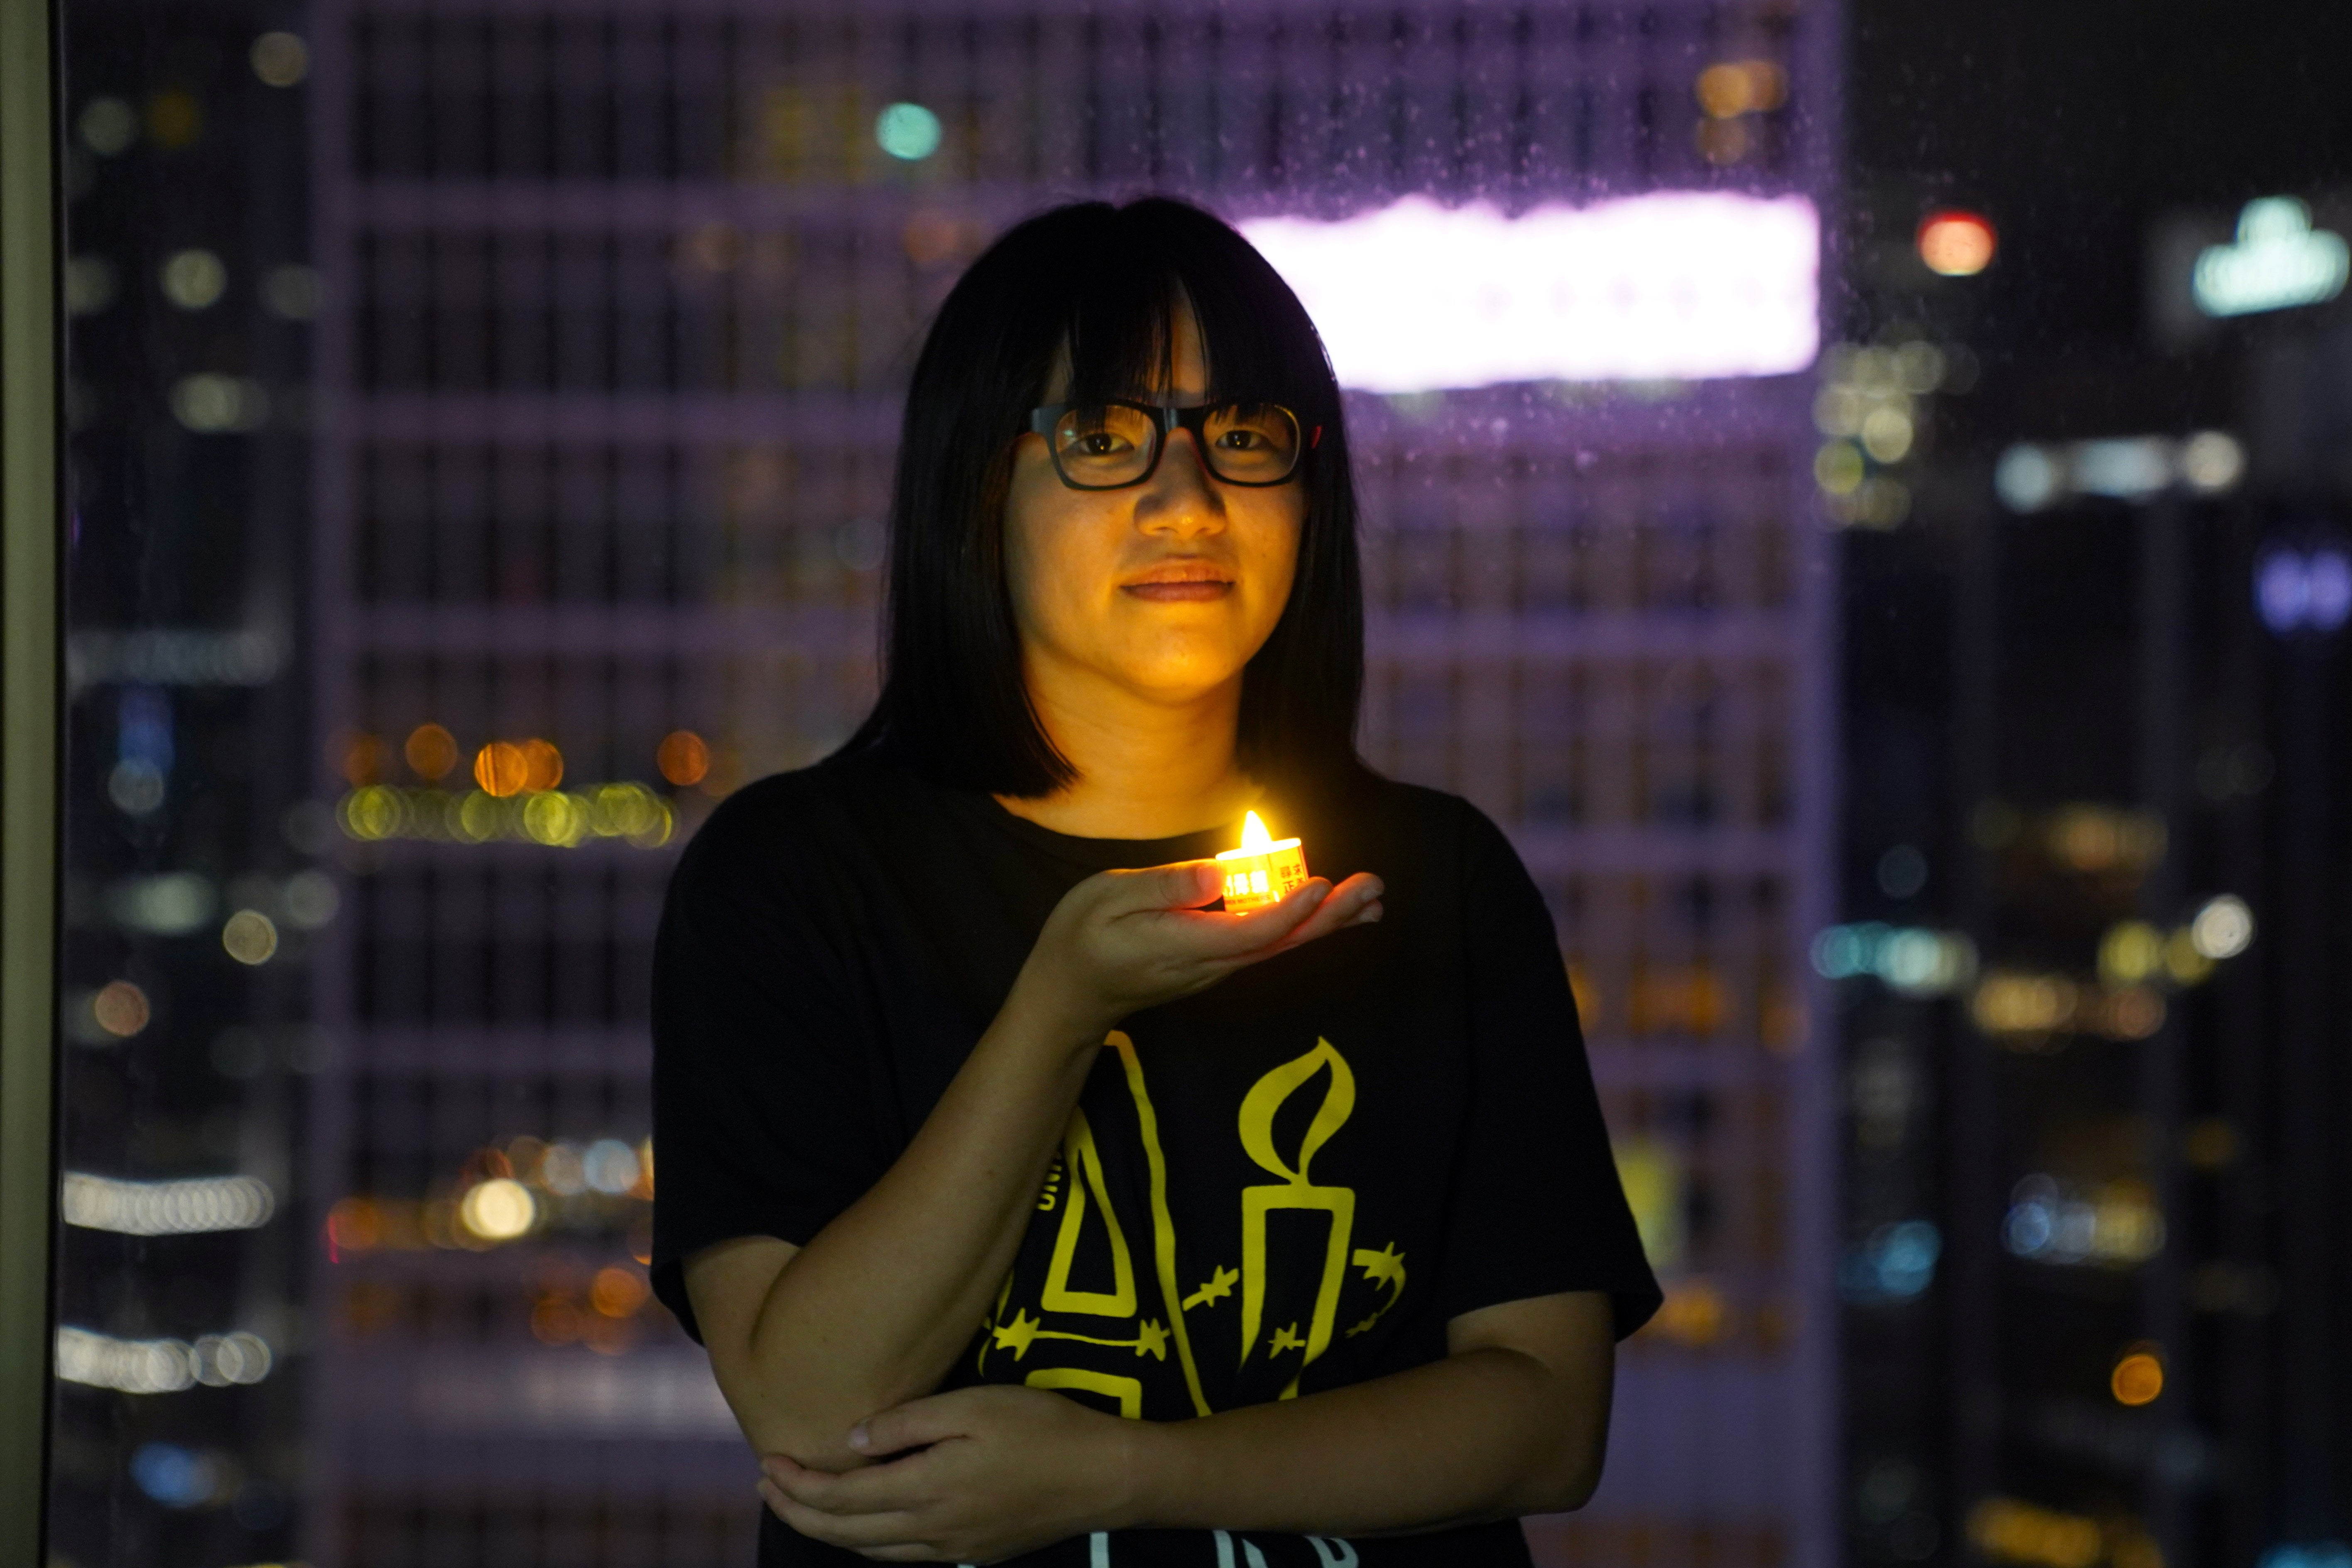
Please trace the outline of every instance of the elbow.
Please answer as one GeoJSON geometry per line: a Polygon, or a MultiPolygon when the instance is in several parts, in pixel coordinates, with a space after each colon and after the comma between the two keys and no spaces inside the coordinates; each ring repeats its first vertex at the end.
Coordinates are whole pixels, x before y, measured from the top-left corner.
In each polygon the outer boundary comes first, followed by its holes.
{"type": "Polygon", "coordinates": [[[1518,1515],[1571,1512],[1585,1506],[1595,1494],[1604,1469],[1606,1430],[1564,1433],[1544,1451],[1523,1479],[1512,1512],[1518,1515]]]}
{"type": "Polygon", "coordinates": [[[730,1390],[729,1403],[750,1447],[760,1456],[780,1455],[807,1468],[838,1473],[870,1462],[849,1446],[848,1434],[856,1423],[874,1412],[866,1406],[851,1412],[846,1406],[821,1398],[795,1398],[786,1390],[742,1391],[743,1397],[730,1390]]]}

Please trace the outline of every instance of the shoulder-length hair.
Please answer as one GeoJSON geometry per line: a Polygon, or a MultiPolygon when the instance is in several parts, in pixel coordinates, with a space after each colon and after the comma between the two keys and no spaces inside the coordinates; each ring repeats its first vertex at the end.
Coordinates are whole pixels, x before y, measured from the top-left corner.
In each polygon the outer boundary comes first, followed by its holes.
{"type": "Polygon", "coordinates": [[[1320,339],[1297,297],[1257,251],[1225,222],[1181,201],[1151,197],[1119,205],[1090,201],[1048,210],[1013,227],[975,261],[946,298],[920,350],[907,399],[891,507],[881,691],[873,711],[844,749],[883,751],[944,784],[1018,799],[1049,795],[1076,775],[1044,731],[1029,701],[1005,568],[1003,525],[1014,447],[1065,354],[1073,401],[1156,395],[1166,384],[1178,301],[1192,309],[1205,350],[1211,395],[1283,402],[1318,436],[1301,465],[1307,496],[1292,591],[1274,631],[1245,668],[1237,736],[1239,763],[1260,782],[1302,787],[1346,782],[1362,772],[1353,744],[1364,669],[1356,502],[1339,389],[1320,339]]]}

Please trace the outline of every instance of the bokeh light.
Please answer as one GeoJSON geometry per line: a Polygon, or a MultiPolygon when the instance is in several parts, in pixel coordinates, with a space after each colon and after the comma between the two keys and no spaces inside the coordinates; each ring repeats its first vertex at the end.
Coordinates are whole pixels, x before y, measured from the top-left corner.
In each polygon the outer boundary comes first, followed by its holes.
{"type": "Polygon", "coordinates": [[[182,310],[197,311],[207,308],[218,301],[226,287],[227,277],[224,264],[215,253],[196,247],[173,253],[159,270],[159,284],[168,300],[182,310]]]}
{"type": "Polygon", "coordinates": [[[1695,82],[1694,95],[1704,113],[1715,120],[1727,120],[1743,114],[1765,112],[1779,109],[1787,101],[1787,72],[1775,62],[1757,58],[1715,63],[1702,70],[1695,82]]]}
{"type": "Polygon", "coordinates": [[[481,1182],[467,1191],[459,1205],[459,1218],[466,1229],[478,1238],[492,1241],[509,1240],[528,1233],[537,1218],[537,1202],[528,1188],[511,1178],[500,1177],[481,1182]]]}
{"type": "Polygon", "coordinates": [[[388,763],[388,748],[381,737],[372,733],[355,732],[340,737],[334,749],[333,762],[338,773],[355,788],[379,782],[388,763]]]}
{"type": "Polygon", "coordinates": [[[562,753],[553,744],[542,738],[534,737],[520,743],[525,771],[523,787],[526,790],[542,791],[556,789],[562,781],[564,768],[562,753]]]}
{"type": "Polygon", "coordinates": [[[267,915],[254,909],[239,909],[224,925],[221,939],[224,949],[237,962],[248,966],[258,966],[268,962],[278,949],[278,936],[275,925],[267,915]]]}
{"type": "Polygon", "coordinates": [[[425,723],[415,727],[407,737],[403,748],[404,758],[412,770],[419,777],[430,781],[445,778],[457,764],[460,751],[451,732],[437,723],[425,723]]]}
{"type": "Polygon", "coordinates": [[[2163,1393],[2165,1375],[2161,1358],[2152,1348],[2135,1348],[2116,1361],[2110,1375],[2110,1389],[2116,1400],[2126,1406],[2139,1407],[2152,1403],[2163,1393]]]}
{"type": "Polygon", "coordinates": [[[656,755],[657,767],[665,781],[682,788],[698,784],[709,774],[710,764],[710,748],[701,737],[693,731],[681,729],[666,736],[659,745],[656,755]]]}
{"type": "Polygon", "coordinates": [[[907,162],[918,162],[931,156],[941,144],[942,130],[939,117],[928,108],[913,102],[897,102],[886,107],[877,118],[875,134],[877,145],[891,157],[907,162]]]}
{"type": "Polygon", "coordinates": [[[126,979],[116,979],[100,988],[90,1003],[92,1014],[98,1026],[108,1034],[121,1039],[132,1038],[147,1027],[152,1016],[151,1005],[145,992],[136,984],[126,979]]]}
{"type": "Polygon", "coordinates": [[[509,741],[494,741],[484,746],[478,751],[473,763],[473,777],[481,789],[491,797],[502,799],[519,794],[527,788],[530,773],[530,760],[522,747],[509,741]]]}
{"type": "Polygon", "coordinates": [[[2252,912],[2243,900],[2227,894],[2211,898],[2199,909],[2189,928],[2196,951],[2207,958],[2217,960],[2230,959],[2244,952],[2252,941],[2256,928],[2252,912]]]}
{"type": "Polygon", "coordinates": [[[640,1311],[651,1293],[644,1276],[634,1270],[618,1266],[610,1266],[598,1270],[590,1286],[590,1302],[596,1312],[609,1318],[625,1318],[640,1311]]]}
{"type": "Polygon", "coordinates": [[[249,63],[257,78],[270,87],[286,88],[296,86],[307,77],[310,60],[306,43],[297,35],[283,31],[270,31],[258,36],[249,50],[249,63]]]}
{"type": "Polygon", "coordinates": [[[1932,213],[1920,224],[1916,237],[1918,255],[1930,270],[1944,277],[1969,277],[1983,272],[1993,261],[1998,248],[1997,234],[1989,220],[1974,213],[1954,210],[1932,213]]]}

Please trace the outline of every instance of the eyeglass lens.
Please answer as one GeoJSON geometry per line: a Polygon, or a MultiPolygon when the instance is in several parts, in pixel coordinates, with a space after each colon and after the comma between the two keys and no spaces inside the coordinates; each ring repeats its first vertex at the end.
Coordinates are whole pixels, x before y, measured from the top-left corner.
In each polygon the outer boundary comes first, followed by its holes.
{"type": "MultiPolygon", "coordinates": [[[[1055,423],[1052,449],[1062,473],[1071,483],[1087,487],[1110,487],[1137,482],[1151,470],[1161,432],[1160,421],[1144,409],[1118,404],[1066,409],[1055,423]]],[[[1207,466],[1218,478],[1242,485],[1278,483],[1297,466],[1301,443],[1296,417],[1279,405],[1263,402],[1227,402],[1205,410],[1200,429],[1201,445],[1207,466]]]]}

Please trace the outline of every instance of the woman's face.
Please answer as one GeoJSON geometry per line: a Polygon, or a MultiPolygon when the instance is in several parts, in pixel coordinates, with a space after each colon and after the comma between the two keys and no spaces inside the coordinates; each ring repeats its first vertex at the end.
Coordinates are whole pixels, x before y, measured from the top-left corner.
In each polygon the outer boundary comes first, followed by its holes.
{"type": "MultiPolygon", "coordinates": [[[[1169,434],[1155,471],[1141,484],[1111,490],[1073,490],[1059,479],[1044,437],[1024,432],[1016,450],[1005,517],[1008,581],[1033,693],[1042,678],[1057,693],[1096,680],[1153,700],[1181,703],[1235,680],[1277,623],[1291,590],[1306,501],[1304,473],[1271,488],[1230,486],[1209,475],[1191,431],[1169,434]]],[[[1188,308],[1175,317],[1170,402],[1182,406],[1203,401],[1208,378],[1197,324],[1188,308]]]]}

